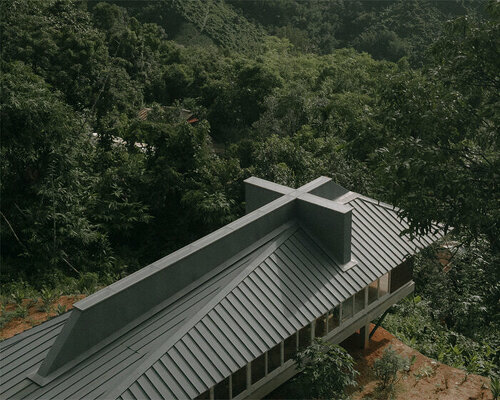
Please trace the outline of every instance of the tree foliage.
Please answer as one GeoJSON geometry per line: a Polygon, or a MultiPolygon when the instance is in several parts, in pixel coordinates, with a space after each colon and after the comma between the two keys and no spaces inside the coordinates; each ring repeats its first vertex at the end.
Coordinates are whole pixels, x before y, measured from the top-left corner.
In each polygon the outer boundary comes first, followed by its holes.
{"type": "Polygon", "coordinates": [[[484,2],[387,1],[206,1],[129,1],[83,2],[75,0],[3,0],[0,4],[1,129],[1,281],[13,290],[23,285],[61,286],[89,292],[147,264],[242,215],[244,209],[243,178],[254,175],[296,187],[320,175],[330,176],[346,188],[399,205],[414,234],[434,229],[436,222],[452,230],[463,249],[454,256],[453,268],[445,273],[434,261],[420,261],[416,279],[423,310],[415,317],[432,326],[434,343],[424,342],[420,325],[407,332],[393,321],[395,330],[416,340],[427,353],[481,374],[495,369],[499,358],[480,349],[495,343],[494,332],[498,332],[498,163],[498,4],[491,2],[484,13],[484,2]]]}
{"type": "Polygon", "coordinates": [[[317,399],[338,398],[346,398],[345,390],[349,387],[353,387],[357,385],[355,378],[359,374],[354,368],[354,359],[340,346],[325,342],[317,337],[311,345],[296,355],[295,360],[300,374],[295,378],[296,386],[299,392],[294,395],[300,398],[313,398],[317,399]]]}
{"type": "Polygon", "coordinates": [[[388,199],[403,208],[401,215],[410,219],[412,231],[424,232],[431,229],[433,222],[442,222],[445,229],[454,228],[456,232],[466,233],[472,240],[482,234],[486,235],[494,249],[498,250],[500,209],[497,200],[500,195],[498,185],[500,164],[497,129],[500,115],[498,109],[498,78],[500,70],[498,47],[498,21],[493,18],[485,21],[469,21],[463,18],[450,23],[447,34],[434,45],[434,62],[424,71],[403,70],[391,78],[382,94],[380,114],[384,128],[379,136],[376,151],[373,155],[378,171],[377,175],[388,199]]]}

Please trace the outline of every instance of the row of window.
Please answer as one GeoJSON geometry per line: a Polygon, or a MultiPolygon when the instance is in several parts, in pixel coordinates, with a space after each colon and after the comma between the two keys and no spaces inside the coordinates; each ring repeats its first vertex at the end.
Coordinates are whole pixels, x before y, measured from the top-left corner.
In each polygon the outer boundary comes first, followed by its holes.
{"type": "Polygon", "coordinates": [[[213,387],[213,397],[210,397],[210,389],[202,394],[196,399],[230,399],[235,397],[294,357],[297,352],[311,344],[313,337],[323,337],[330,333],[369,305],[391,292],[395,290],[391,285],[390,273],[387,273],[364,288],[337,306],[280,343],[213,387]]]}

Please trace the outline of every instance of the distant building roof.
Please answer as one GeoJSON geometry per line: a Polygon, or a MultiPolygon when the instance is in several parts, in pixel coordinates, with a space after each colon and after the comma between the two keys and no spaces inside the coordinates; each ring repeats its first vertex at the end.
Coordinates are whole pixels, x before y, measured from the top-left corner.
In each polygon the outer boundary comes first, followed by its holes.
{"type": "Polygon", "coordinates": [[[436,240],[441,234],[431,234],[413,240],[400,234],[408,225],[399,219],[393,207],[346,190],[324,176],[296,190],[255,178],[246,179],[246,197],[247,215],[127,277],[77,303],[72,311],[5,341],[0,344],[2,360],[0,394],[2,398],[40,398],[133,399],[152,398],[183,399],[196,397],[343,301],[403,262],[406,258],[436,240]]]}
{"type": "MultiPolygon", "coordinates": [[[[190,124],[194,123],[199,121],[192,111],[187,109],[180,109],[176,107],[168,106],[163,106],[162,109],[165,110],[175,112],[178,114],[178,118],[186,121],[190,124]]],[[[139,119],[143,120],[147,119],[149,114],[152,110],[152,107],[147,107],[140,110],[138,114],[139,119]]]]}

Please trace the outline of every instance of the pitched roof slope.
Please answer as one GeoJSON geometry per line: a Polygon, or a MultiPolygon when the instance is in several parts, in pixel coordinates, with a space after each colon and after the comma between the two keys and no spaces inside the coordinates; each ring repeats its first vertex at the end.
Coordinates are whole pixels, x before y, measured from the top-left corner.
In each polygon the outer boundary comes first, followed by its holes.
{"type": "MultiPolygon", "coordinates": [[[[246,201],[254,211],[195,243],[92,296],[77,309],[8,340],[0,345],[1,368],[0,397],[13,399],[78,398],[94,399],[193,398],[217,383],[401,263],[404,259],[437,239],[441,233],[413,240],[400,234],[407,226],[392,207],[341,188],[326,178],[320,178],[296,190],[265,182],[261,192],[258,186],[263,181],[253,178],[249,181],[254,198],[246,201]],[[57,355],[79,322],[84,324],[87,311],[95,324],[107,322],[100,314],[102,302],[111,312],[119,314],[126,310],[113,308],[113,300],[128,297],[125,306],[144,301],[154,305],[139,307],[110,334],[87,345],[41,384],[34,374],[39,372],[50,352],[57,355]],[[335,240],[349,240],[340,246],[322,237],[332,225],[342,230],[335,240]],[[135,285],[147,285],[152,279],[152,294],[135,289],[135,285]],[[173,285],[191,275],[191,281],[174,290],[173,285]],[[325,215],[326,225],[317,229],[311,220],[320,225],[325,215]],[[72,319],[72,312],[79,312],[79,320],[72,319]]],[[[101,329],[94,324],[91,329],[101,329]]]]}
{"type": "MultiPolygon", "coordinates": [[[[133,378],[133,383],[119,395],[121,400],[152,398],[184,399],[196,397],[246,364],[345,300],[376,279],[397,266],[410,254],[431,243],[437,236],[426,238],[421,242],[398,236],[403,227],[394,211],[366,199],[358,198],[349,202],[353,207],[353,257],[359,261],[355,266],[345,271],[336,263],[300,225],[289,230],[287,237],[281,236],[264,259],[250,266],[251,270],[241,281],[233,282],[234,288],[221,299],[219,298],[200,320],[171,346],[160,350],[155,361],[141,375],[139,370],[133,378]],[[381,237],[394,239],[392,244],[385,243],[381,237]]],[[[122,385],[112,392],[113,398],[127,385],[122,385]]]]}
{"type": "Polygon", "coordinates": [[[127,327],[108,340],[107,344],[96,352],[46,385],[41,387],[27,377],[31,373],[37,370],[62,328],[70,313],[53,326],[55,319],[26,332],[37,330],[41,331],[23,338],[14,337],[3,342],[0,356],[2,360],[0,393],[5,393],[5,398],[20,399],[38,399],[109,398],[109,392],[129,376],[177,331],[211,299],[227,286],[241,270],[245,268],[252,259],[257,256],[277,232],[266,237],[258,243],[217,268],[208,275],[194,282],[182,291],[154,309],[140,321],[134,322],[134,327],[127,327]],[[25,363],[28,359],[31,363],[31,368],[25,363]],[[14,344],[12,339],[18,339],[14,344]]]}

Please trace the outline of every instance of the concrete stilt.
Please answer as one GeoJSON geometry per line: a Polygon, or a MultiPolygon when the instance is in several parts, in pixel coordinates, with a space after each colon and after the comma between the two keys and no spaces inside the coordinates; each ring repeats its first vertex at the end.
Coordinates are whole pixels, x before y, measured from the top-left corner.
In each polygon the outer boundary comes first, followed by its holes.
{"type": "Polygon", "coordinates": [[[369,346],[369,342],[370,324],[365,324],[364,326],[360,328],[359,340],[359,344],[361,348],[365,349],[369,346]]]}

